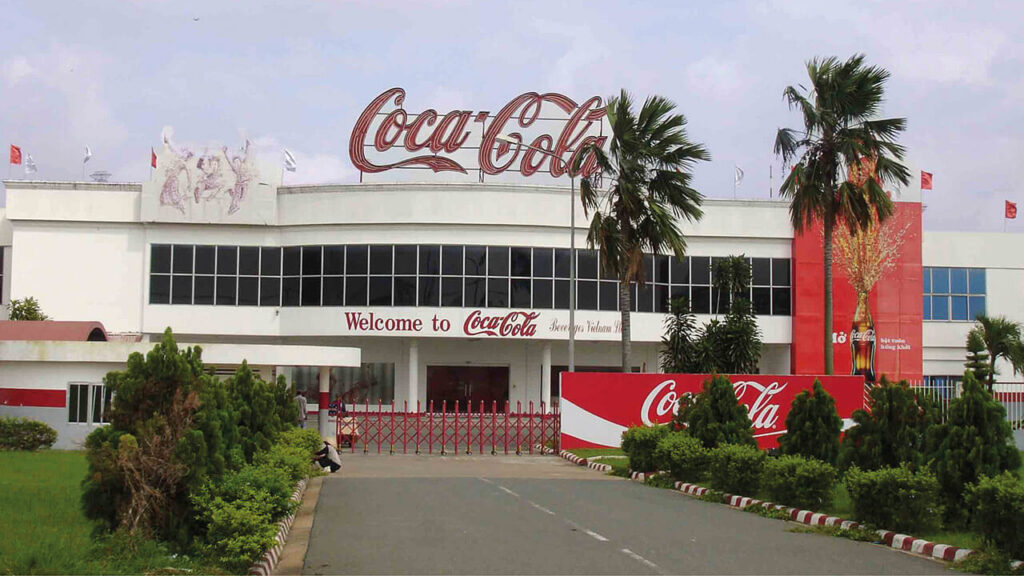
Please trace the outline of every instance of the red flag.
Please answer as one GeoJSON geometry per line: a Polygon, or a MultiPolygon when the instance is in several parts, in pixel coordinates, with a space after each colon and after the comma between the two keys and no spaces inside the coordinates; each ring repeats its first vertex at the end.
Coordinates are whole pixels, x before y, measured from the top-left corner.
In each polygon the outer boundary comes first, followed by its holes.
{"type": "Polygon", "coordinates": [[[1015,219],[1017,214],[1017,207],[1015,202],[1005,201],[1005,219],[1015,219]]]}
{"type": "Polygon", "coordinates": [[[151,167],[155,169],[157,166],[157,157],[154,150],[151,147],[151,167]]]}
{"type": "Polygon", "coordinates": [[[19,147],[14,145],[10,145],[10,164],[16,164],[20,165],[22,162],[22,153],[19,147]]]}
{"type": "Polygon", "coordinates": [[[932,173],[921,171],[921,190],[932,190],[932,180],[933,176],[932,173]]]}

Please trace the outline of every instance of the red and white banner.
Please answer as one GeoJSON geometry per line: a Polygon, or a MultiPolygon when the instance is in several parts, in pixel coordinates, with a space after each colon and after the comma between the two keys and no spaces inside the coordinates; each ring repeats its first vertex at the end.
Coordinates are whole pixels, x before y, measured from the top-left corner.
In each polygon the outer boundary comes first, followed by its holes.
{"type": "MultiPolygon", "coordinates": [[[[698,394],[710,375],[696,374],[563,373],[561,383],[561,449],[617,447],[621,446],[621,434],[630,426],[666,424],[671,421],[677,410],[679,398],[684,394],[698,394]]],[[[863,407],[863,376],[737,375],[728,375],[739,401],[747,407],[759,446],[763,449],[777,446],[778,436],[786,432],[785,421],[793,400],[800,391],[812,389],[815,379],[820,380],[823,386],[835,399],[838,413],[844,420],[844,429],[850,426],[852,412],[863,407]]]]}

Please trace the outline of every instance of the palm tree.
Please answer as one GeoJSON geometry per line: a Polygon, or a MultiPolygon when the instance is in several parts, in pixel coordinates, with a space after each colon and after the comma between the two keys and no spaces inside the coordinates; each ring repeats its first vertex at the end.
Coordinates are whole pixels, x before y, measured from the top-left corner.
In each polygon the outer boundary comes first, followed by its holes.
{"type": "Polygon", "coordinates": [[[786,165],[799,156],[799,160],[782,184],[780,193],[789,199],[792,224],[798,233],[812,227],[816,221],[822,222],[824,230],[824,275],[825,279],[824,332],[825,369],[827,374],[833,374],[832,328],[832,244],[833,232],[837,226],[846,226],[853,230],[864,228],[876,219],[883,220],[893,214],[893,204],[881,186],[896,183],[907,185],[910,171],[898,161],[904,157],[904,148],[895,141],[907,124],[904,118],[877,119],[889,73],[882,68],[864,65],[864,55],[856,55],[843,62],[834,57],[810,60],[806,66],[811,86],[786,87],[783,94],[790,108],[800,109],[804,125],[802,129],[779,128],[775,143],[775,151],[786,165]],[[873,168],[866,178],[855,177],[865,166],[873,168]]]}
{"type": "MultiPolygon", "coordinates": [[[[660,96],[649,96],[638,113],[634,113],[632,98],[624,89],[619,96],[611,98],[606,107],[611,133],[607,152],[593,145],[588,146],[588,152],[594,154],[600,174],[610,182],[607,190],[598,190],[593,179],[583,179],[581,187],[581,198],[587,213],[593,212],[587,240],[590,247],[599,247],[604,272],[619,279],[619,305],[622,321],[622,371],[630,371],[631,342],[630,336],[631,282],[643,286],[646,280],[643,262],[645,253],[660,253],[670,251],[678,258],[684,257],[686,245],[684,237],[677,226],[680,220],[695,221],[701,219],[703,195],[691,186],[693,168],[697,161],[707,161],[711,158],[704,146],[690,141],[685,130],[686,120],[682,114],[677,114],[673,103],[660,96]]],[[[589,155],[580,153],[579,159],[589,155]]]]}
{"type": "Polygon", "coordinates": [[[996,371],[995,366],[998,358],[1003,358],[1011,364],[1014,374],[1024,371],[1024,346],[1021,341],[1022,333],[1022,327],[1020,323],[1012,321],[1003,316],[991,317],[984,315],[978,315],[976,319],[977,325],[972,329],[972,333],[978,332],[988,353],[989,366],[987,376],[988,393],[992,393],[996,371]]]}

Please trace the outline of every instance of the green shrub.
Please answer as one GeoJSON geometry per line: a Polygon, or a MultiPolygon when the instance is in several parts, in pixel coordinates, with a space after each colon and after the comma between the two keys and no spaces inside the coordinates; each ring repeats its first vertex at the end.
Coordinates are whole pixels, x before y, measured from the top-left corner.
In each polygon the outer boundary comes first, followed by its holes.
{"type": "Polygon", "coordinates": [[[706,475],[709,462],[709,452],[700,441],[685,432],[671,432],[658,442],[654,455],[656,466],[659,470],[668,471],[675,480],[686,482],[698,482],[706,475]]]}
{"type": "Polygon", "coordinates": [[[786,419],[787,433],[779,437],[779,451],[783,454],[803,456],[834,464],[838,458],[842,421],[837,412],[834,399],[823,387],[819,381],[815,380],[812,391],[801,391],[794,399],[786,419]]]}
{"type": "Polygon", "coordinates": [[[941,523],[942,509],[939,499],[939,484],[933,475],[925,470],[914,472],[905,464],[897,468],[883,468],[873,471],[863,471],[856,467],[850,468],[845,477],[846,487],[851,499],[856,519],[884,529],[913,533],[920,533],[939,528],[941,523]]]}
{"type": "Polygon", "coordinates": [[[746,407],[739,403],[736,397],[733,386],[727,376],[714,376],[703,383],[702,390],[690,405],[686,406],[685,412],[687,429],[691,435],[701,441],[706,448],[713,448],[722,444],[732,444],[756,446],[756,442],[753,437],[752,425],[746,407]]]}
{"type": "Polygon", "coordinates": [[[255,457],[254,464],[283,471],[287,475],[292,489],[299,480],[316,474],[312,459],[314,454],[324,444],[315,430],[298,430],[302,433],[291,434],[292,442],[280,442],[271,446],[268,450],[257,452],[255,457]],[[310,446],[313,438],[317,443],[314,448],[310,446]]]}
{"type": "Polygon", "coordinates": [[[857,410],[851,415],[856,425],[846,431],[841,444],[839,456],[839,467],[844,470],[852,466],[865,470],[873,470],[885,467],[897,467],[905,463],[915,470],[923,464],[926,432],[936,420],[936,412],[930,401],[910,388],[906,381],[891,383],[883,376],[880,382],[869,391],[868,410],[857,410]]]}
{"type": "Polygon", "coordinates": [[[768,454],[753,447],[742,445],[725,444],[710,451],[710,467],[711,485],[716,489],[737,495],[754,496],[759,488],[768,454]]]}
{"type": "Polygon", "coordinates": [[[47,424],[26,418],[0,417],[0,450],[34,450],[51,447],[57,439],[57,432],[47,424]]]}
{"type": "MultiPolygon", "coordinates": [[[[252,564],[274,543],[277,527],[271,518],[267,501],[249,499],[232,501],[228,501],[218,498],[212,501],[202,511],[208,526],[206,537],[197,547],[204,556],[233,573],[246,573],[252,564]]],[[[265,492],[260,494],[265,498],[270,498],[265,492]]]]}
{"type": "Polygon", "coordinates": [[[641,472],[647,472],[654,471],[657,465],[654,455],[659,441],[668,434],[669,430],[667,426],[654,426],[652,427],[631,427],[622,434],[622,450],[628,457],[630,469],[641,472]]]}
{"type": "Polygon", "coordinates": [[[994,477],[982,477],[977,484],[968,487],[967,504],[973,511],[973,521],[986,540],[1014,558],[1024,558],[1024,484],[1009,471],[994,477]]]}
{"type": "Polygon", "coordinates": [[[815,459],[792,455],[785,455],[778,458],[769,458],[766,464],[761,485],[775,502],[793,507],[815,510],[821,510],[831,505],[837,480],[837,471],[832,465],[815,459]]]}

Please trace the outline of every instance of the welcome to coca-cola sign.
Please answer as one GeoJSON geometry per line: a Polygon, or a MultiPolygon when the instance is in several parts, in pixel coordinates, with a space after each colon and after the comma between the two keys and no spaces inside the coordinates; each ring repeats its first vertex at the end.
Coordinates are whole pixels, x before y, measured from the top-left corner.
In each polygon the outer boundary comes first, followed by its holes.
{"type": "MultiPolygon", "coordinates": [[[[685,374],[563,373],[561,383],[561,445],[563,449],[583,448],[620,447],[622,433],[630,426],[666,424],[672,420],[682,394],[698,394],[709,375],[685,374]]],[[[859,376],[733,375],[729,375],[737,398],[747,409],[760,448],[776,447],[779,435],[786,433],[785,420],[795,396],[802,391],[811,389],[815,380],[820,380],[825,389],[835,398],[837,410],[845,425],[849,424],[853,411],[863,407],[863,378],[859,376]]]]}
{"type": "Polygon", "coordinates": [[[578,155],[587,154],[580,161],[579,175],[588,176],[597,170],[596,159],[585,151],[592,144],[602,148],[608,139],[601,125],[606,113],[601,98],[596,96],[579,103],[561,94],[528,92],[515,97],[494,114],[487,111],[453,110],[443,113],[431,108],[415,113],[404,110],[406,90],[396,87],[385,91],[375,98],[360,115],[350,137],[350,159],[360,173],[372,174],[399,168],[427,168],[435,172],[456,172],[466,174],[470,168],[492,176],[511,170],[527,177],[542,171],[558,178],[576,165],[578,155]],[[502,134],[510,137],[514,143],[499,139],[502,134]],[[530,147],[551,153],[538,152],[530,147]]]}

